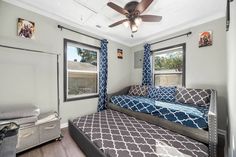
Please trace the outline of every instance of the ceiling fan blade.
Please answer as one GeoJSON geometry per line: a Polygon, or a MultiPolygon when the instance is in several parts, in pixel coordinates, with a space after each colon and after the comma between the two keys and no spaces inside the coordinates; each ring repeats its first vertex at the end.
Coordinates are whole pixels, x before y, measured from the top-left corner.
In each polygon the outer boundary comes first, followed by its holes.
{"type": "Polygon", "coordinates": [[[138,11],[139,11],[140,14],[144,12],[149,6],[153,1],[154,0],[143,0],[136,6],[135,10],[138,11]]]}
{"type": "Polygon", "coordinates": [[[123,8],[117,5],[112,2],[108,2],[107,5],[108,6],[120,13],[124,15],[130,14],[129,13],[129,12],[123,8]]]}
{"type": "Polygon", "coordinates": [[[121,24],[126,21],[130,21],[127,19],[125,19],[114,23],[110,25],[109,26],[109,27],[113,27],[121,24]]]}
{"type": "Polygon", "coordinates": [[[143,22],[157,22],[161,21],[162,17],[163,16],[149,15],[140,15],[140,19],[141,18],[143,22]]]}

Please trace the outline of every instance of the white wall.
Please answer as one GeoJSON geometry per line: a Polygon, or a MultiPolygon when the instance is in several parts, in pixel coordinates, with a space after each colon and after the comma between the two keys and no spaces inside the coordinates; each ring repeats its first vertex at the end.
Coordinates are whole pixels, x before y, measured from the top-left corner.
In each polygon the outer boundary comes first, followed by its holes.
{"type": "Polygon", "coordinates": [[[235,71],[236,65],[236,60],[235,62],[236,56],[236,2],[235,0],[230,4],[231,6],[231,15],[230,20],[231,18],[230,25],[230,29],[228,33],[227,31],[227,42],[228,62],[228,93],[229,105],[228,107],[230,127],[229,142],[229,152],[228,150],[229,155],[227,156],[231,157],[235,157],[236,155],[236,113],[235,115],[236,109],[236,69],[235,71]]]}
{"type": "MultiPolygon", "coordinates": [[[[182,37],[171,40],[154,45],[151,48],[152,50],[170,46],[182,43],[186,43],[186,87],[201,88],[212,88],[217,90],[218,94],[218,117],[219,115],[218,123],[220,129],[225,129],[225,121],[227,106],[227,93],[226,84],[227,80],[226,65],[226,44],[225,21],[225,17],[217,20],[194,27],[159,39],[154,40],[149,42],[150,43],[178,35],[190,31],[193,33],[188,37],[182,37]],[[201,48],[198,47],[199,33],[207,30],[213,30],[213,45],[209,47],[205,47],[201,48]]],[[[134,69],[132,64],[132,77],[131,75],[132,84],[140,84],[142,79],[142,69],[134,69]]],[[[132,53],[142,49],[144,44],[140,44],[132,48],[132,53]]],[[[134,64],[134,60],[130,63],[134,64]]]]}
{"type": "MultiPolygon", "coordinates": [[[[5,105],[18,105],[26,103],[30,103],[38,105],[43,112],[50,110],[56,110],[57,106],[56,91],[56,58],[52,56],[37,54],[28,54],[18,50],[13,50],[2,48],[0,48],[0,109],[5,105]]],[[[0,44],[4,44],[8,45],[52,52],[63,54],[63,40],[65,38],[98,46],[100,46],[99,42],[90,38],[85,37],[75,33],[69,32],[65,30],[61,31],[57,28],[58,22],[40,15],[6,3],[0,0],[0,17],[1,21],[0,26],[0,44]],[[17,28],[17,18],[21,17],[36,23],[36,39],[34,40],[24,39],[16,36],[17,28]]],[[[109,41],[108,48],[108,92],[116,91],[130,84],[130,76],[131,68],[130,63],[131,57],[130,48],[112,41],[109,41]],[[124,55],[124,60],[117,59],[116,52],[118,48],[123,49],[124,55]]],[[[84,115],[95,112],[97,108],[97,98],[77,101],[63,102],[63,55],[60,55],[60,89],[61,109],[62,123],[67,122],[68,118],[71,118],[84,115]]],[[[66,24],[60,24],[68,27],[66,24]]],[[[88,34],[88,32],[83,32],[88,34]]]]}

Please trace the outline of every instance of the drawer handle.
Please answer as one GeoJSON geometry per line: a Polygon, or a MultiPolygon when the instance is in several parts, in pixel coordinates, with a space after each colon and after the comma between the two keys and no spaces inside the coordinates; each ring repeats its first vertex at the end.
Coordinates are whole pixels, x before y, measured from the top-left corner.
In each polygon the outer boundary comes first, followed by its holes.
{"type": "Polygon", "coordinates": [[[56,126],[57,125],[53,125],[43,128],[46,130],[50,130],[55,128],[56,126]]]}
{"type": "Polygon", "coordinates": [[[34,132],[30,132],[30,133],[23,134],[21,137],[21,138],[25,138],[30,136],[33,135],[34,132]]]}

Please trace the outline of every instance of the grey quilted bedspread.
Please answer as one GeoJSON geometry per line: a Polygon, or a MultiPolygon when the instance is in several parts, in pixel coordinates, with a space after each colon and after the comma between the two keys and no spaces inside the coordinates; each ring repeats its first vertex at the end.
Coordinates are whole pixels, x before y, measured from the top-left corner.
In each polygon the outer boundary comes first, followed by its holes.
{"type": "Polygon", "coordinates": [[[204,157],[208,156],[208,147],[201,143],[181,135],[162,128],[137,119],[116,111],[110,110],[106,110],[91,115],[80,117],[73,120],[74,125],[79,129],[83,131],[88,138],[100,149],[109,157],[192,157],[190,156],[199,157],[204,157]]]}

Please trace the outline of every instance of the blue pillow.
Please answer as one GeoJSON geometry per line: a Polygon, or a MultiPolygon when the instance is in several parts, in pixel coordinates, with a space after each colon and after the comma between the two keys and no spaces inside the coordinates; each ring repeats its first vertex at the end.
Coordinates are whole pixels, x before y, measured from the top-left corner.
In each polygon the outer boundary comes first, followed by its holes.
{"type": "Polygon", "coordinates": [[[170,102],[175,102],[176,88],[177,87],[160,87],[158,93],[158,99],[159,101],[170,102]]]}
{"type": "Polygon", "coordinates": [[[155,100],[158,100],[159,87],[150,87],[148,88],[147,97],[155,100]]]}

